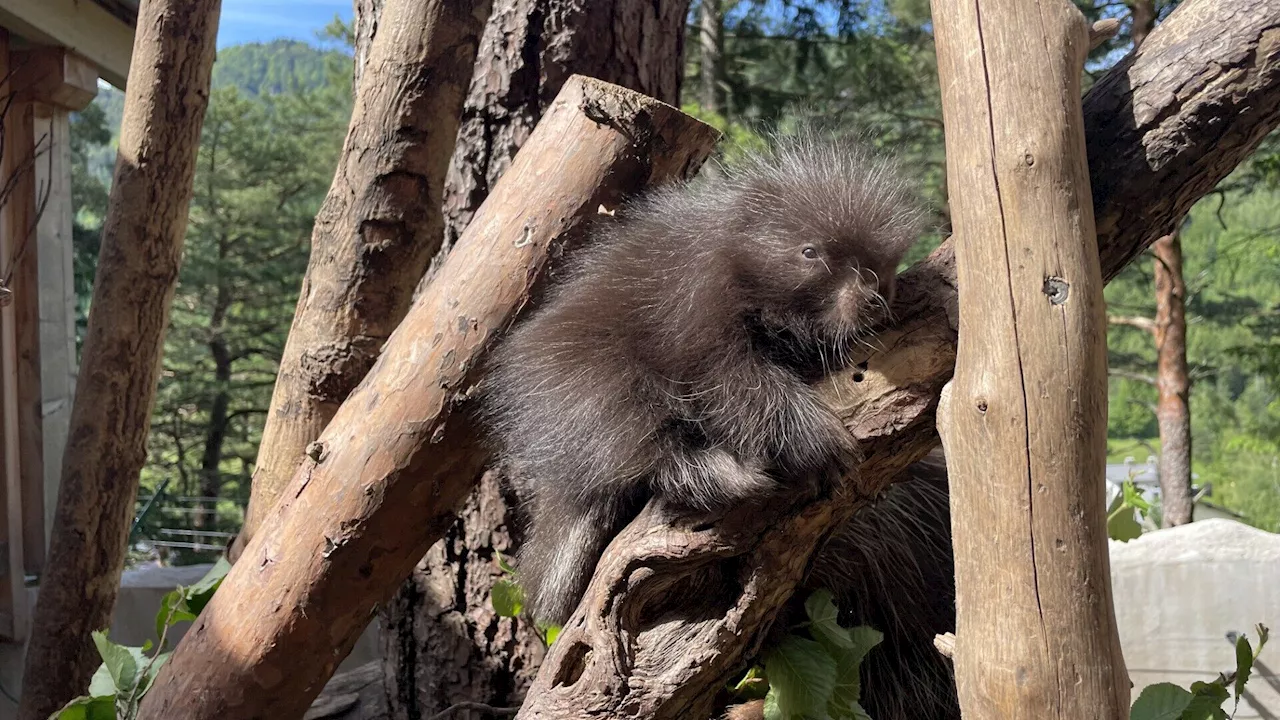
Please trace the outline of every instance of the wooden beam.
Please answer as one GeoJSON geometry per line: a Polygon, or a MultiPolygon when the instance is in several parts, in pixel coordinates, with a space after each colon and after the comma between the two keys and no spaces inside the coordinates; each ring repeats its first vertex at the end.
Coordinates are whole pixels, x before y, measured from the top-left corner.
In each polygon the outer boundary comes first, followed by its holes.
{"type": "Polygon", "coordinates": [[[41,47],[14,53],[13,66],[18,76],[14,84],[20,100],[39,103],[63,110],[74,111],[82,110],[92,102],[98,91],[98,68],[92,63],[75,53],[59,47],[41,47]]]}
{"type": "MultiPolygon", "coordinates": [[[[9,278],[5,304],[0,308],[0,451],[3,457],[3,503],[0,507],[0,522],[3,526],[0,541],[4,546],[0,556],[0,626],[0,637],[16,641],[25,640],[27,620],[24,562],[22,450],[23,438],[20,432],[21,401],[19,371],[21,364],[18,349],[20,305],[26,303],[27,282],[20,282],[14,224],[20,215],[23,220],[30,219],[13,201],[0,205],[0,279],[9,278]],[[19,285],[23,291],[9,293],[19,285]]],[[[9,187],[18,169],[22,130],[22,103],[13,103],[2,118],[4,139],[0,149],[0,187],[9,187]]],[[[8,33],[0,30],[0,79],[9,77],[10,62],[8,33]]],[[[0,85],[0,99],[9,95],[9,84],[0,85]]]]}
{"type": "Polygon", "coordinates": [[[102,77],[117,88],[124,89],[132,54],[134,28],[95,3],[88,0],[0,0],[0,25],[34,43],[59,46],[72,50],[97,66],[102,77]]]}
{"type": "MultiPolygon", "coordinates": [[[[47,145],[37,145],[34,126],[35,104],[18,100],[11,105],[4,119],[3,177],[10,193],[5,200],[4,226],[0,231],[5,247],[4,261],[10,269],[4,273],[13,301],[17,386],[17,421],[19,444],[21,529],[24,574],[38,574],[44,565],[44,482],[43,413],[39,303],[39,253],[36,245],[37,205],[36,164],[47,160],[47,145]]],[[[10,67],[17,67],[11,54],[10,67]]],[[[15,85],[21,73],[20,69],[15,75],[15,85]]]]}

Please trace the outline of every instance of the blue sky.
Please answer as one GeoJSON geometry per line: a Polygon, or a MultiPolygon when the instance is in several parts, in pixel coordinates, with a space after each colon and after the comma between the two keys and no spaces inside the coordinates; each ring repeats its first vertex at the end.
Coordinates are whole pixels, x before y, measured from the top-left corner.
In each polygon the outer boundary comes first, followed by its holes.
{"type": "Polygon", "coordinates": [[[353,13],[351,0],[223,0],[218,38],[218,47],[254,41],[268,41],[279,38],[287,38],[311,41],[315,39],[315,33],[331,21],[336,14],[349,22],[353,13]]]}

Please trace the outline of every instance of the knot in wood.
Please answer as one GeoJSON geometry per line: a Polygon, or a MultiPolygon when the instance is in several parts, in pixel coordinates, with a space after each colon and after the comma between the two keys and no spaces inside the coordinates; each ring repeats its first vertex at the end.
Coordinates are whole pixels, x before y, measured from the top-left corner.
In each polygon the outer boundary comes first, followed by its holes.
{"type": "Polygon", "coordinates": [[[1062,305],[1067,301],[1069,293],[1069,284],[1063,279],[1059,277],[1051,276],[1045,278],[1042,291],[1049,297],[1049,300],[1052,305],[1062,305]]]}

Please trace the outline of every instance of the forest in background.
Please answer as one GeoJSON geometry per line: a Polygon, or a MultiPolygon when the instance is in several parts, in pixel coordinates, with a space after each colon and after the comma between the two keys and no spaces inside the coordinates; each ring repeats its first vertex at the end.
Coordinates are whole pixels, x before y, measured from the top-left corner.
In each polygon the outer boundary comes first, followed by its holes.
{"type": "MultiPolygon", "coordinates": [[[[351,107],[351,59],[342,42],[349,32],[336,22],[309,43],[287,41],[222,48],[214,69],[214,89],[202,138],[183,267],[174,304],[142,483],[144,496],[219,498],[216,506],[161,504],[141,522],[140,535],[162,526],[231,532],[238,530],[275,373],[306,264],[312,222],[332,178],[351,107]]],[[[762,133],[808,122],[859,130],[911,166],[935,212],[935,232],[923,239],[909,261],[924,255],[940,240],[947,225],[941,115],[927,0],[895,0],[888,2],[748,0],[722,3],[721,55],[714,78],[702,75],[699,3],[691,9],[686,47],[685,109],[726,130],[726,159],[760,141],[762,133]]],[[[1246,522],[1280,532],[1280,249],[1280,150],[1273,136],[1260,153],[1194,209],[1182,230],[1188,290],[1188,352],[1192,375],[1193,466],[1200,484],[1212,483],[1212,500],[1243,514],[1246,522]]],[[[104,88],[93,105],[73,119],[77,291],[81,324],[85,318],[123,99],[121,92],[104,88]]],[[[1118,323],[1111,327],[1110,461],[1144,460],[1159,447],[1154,408],[1155,347],[1149,332],[1118,323]]],[[[1106,289],[1112,316],[1153,317],[1152,262],[1135,262],[1106,289]]],[[[1131,43],[1125,30],[1094,52],[1088,71],[1094,78],[1121,58],[1131,43]]],[[[1125,16],[1119,3],[1082,8],[1092,17],[1125,16]]]]}

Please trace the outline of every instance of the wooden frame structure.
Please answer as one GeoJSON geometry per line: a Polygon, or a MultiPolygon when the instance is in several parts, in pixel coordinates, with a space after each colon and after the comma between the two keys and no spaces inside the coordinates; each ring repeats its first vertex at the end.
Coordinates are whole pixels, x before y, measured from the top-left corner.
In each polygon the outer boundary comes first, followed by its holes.
{"type": "Polygon", "coordinates": [[[90,104],[97,93],[99,78],[123,88],[132,49],[134,0],[0,0],[0,121],[3,125],[3,141],[0,145],[0,469],[0,641],[25,641],[29,619],[28,584],[42,573],[70,409],[76,367],[71,194],[70,115],[90,104]]]}

